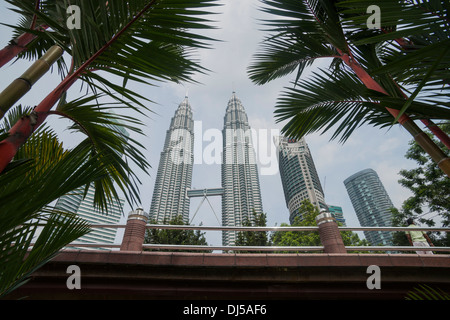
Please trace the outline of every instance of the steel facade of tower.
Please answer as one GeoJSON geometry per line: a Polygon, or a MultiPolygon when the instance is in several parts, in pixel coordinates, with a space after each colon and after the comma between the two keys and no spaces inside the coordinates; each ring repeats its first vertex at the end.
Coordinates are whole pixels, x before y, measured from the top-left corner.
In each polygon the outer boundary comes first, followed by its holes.
{"type": "MultiPolygon", "coordinates": [[[[391,221],[391,212],[390,210],[393,206],[392,202],[376,172],[372,169],[365,169],[354,174],[346,179],[344,183],[360,224],[364,227],[388,227],[392,226],[391,221]]],[[[392,236],[390,232],[372,231],[365,231],[364,234],[367,240],[373,245],[392,245],[392,236]]]]}
{"type": "MultiPolygon", "coordinates": [[[[125,201],[121,196],[117,201],[111,201],[108,205],[108,213],[104,213],[95,207],[94,201],[95,189],[94,183],[91,183],[86,193],[85,192],[85,187],[78,188],[60,197],[55,204],[55,209],[74,213],[91,224],[118,224],[123,214],[123,209],[125,201]]],[[[103,243],[114,243],[117,232],[117,228],[92,228],[92,230],[87,234],[77,239],[76,242],[88,244],[103,243]]],[[[116,119],[114,120],[117,124],[109,124],[105,125],[119,134],[126,140],[129,138],[129,132],[123,127],[122,122],[116,119]]],[[[100,248],[91,248],[94,249],[102,249],[100,248]]]]}
{"type": "Polygon", "coordinates": [[[285,196],[286,204],[290,214],[289,221],[292,224],[297,216],[301,217],[299,209],[303,200],[307,199],[315,206],[319,209],[328,209],[324,199],[324,193],[313,160],[310,150],[304,138],[297,140],[284,137],[279,137],[278,146],[278,150],[280,175],[285,196]]]}
{"type": "MultiPolygon", "coordinates": [[[[222,222],[223,226],[242,226],[245,221],[249,221],[254,222],[253,211],[259,214],[263,212],[256,156],[252,141],[251,129],[249,125],[247,115],[241,102],[233,91],[232,96],[228,103],[224,119],[223,138],[222,173],[222,186],[223,190],[222,203],[222,222]]],[[[233,231],[224,231],[222,235],[222,241],[223,245],[234,245],[236,239],[237,233],[233,231]]]]}
{"type": "MultiPolygon", "coordinates": [[[[109,205],[108,213],[103,213],[96,209],[94,203],[94,198],[95,188],[92,183],[85,195],[83,186],[71,192],[60,197],[55,204],[55,209],[74,213],[78,216],[84,219],[89,223],[93,225],[98,224],[118,224],[120,219],[123,214],[124,199],[120,199],[119,202],[113,201],[107,205],[109,205]]],[[[77,243],[93,244],[98,243],[107,243],[114,244],[117,232],[117,228],[93,228],[89,233],[81,237],[76,240],[77,243]]],[[[95,249],[102,249],[100,248],[92,248],[95,249]]]]}
{"type": "Polygon", "coordinates": [[[149,215],[149,221],[156,223],[166,223],[181,214],[185,223],[189,223],[189,212],[190,200],[187,196],[187,190],[191,188],[194,156],[193,152],[194,144],[194,124],[192,111],[187,96],[176,111],[166,135],[164,146],[160,159],[149,215]]]}

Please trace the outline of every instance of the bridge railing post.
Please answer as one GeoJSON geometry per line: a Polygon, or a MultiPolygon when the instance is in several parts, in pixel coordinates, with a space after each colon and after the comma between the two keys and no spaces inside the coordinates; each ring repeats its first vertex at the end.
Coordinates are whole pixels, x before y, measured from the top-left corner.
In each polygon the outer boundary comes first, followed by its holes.
{"type": "Polygon", "coordinates": [[[318,226],[320,239],[324,248],[324,253],[347,253],[347,251],[344,244],[336,221],[334,217],[329,212],[325,211],[318,215],[315,219],[318,226]]]}
{"type": "Polygon", "coordinates": [[[137,208],[137,209],[129,213],[127,223],[124,234],[120,249],[122,251],[142,251],[144,241],[145,237],[146,227],[149,215],[141,208],[137,208]]]}

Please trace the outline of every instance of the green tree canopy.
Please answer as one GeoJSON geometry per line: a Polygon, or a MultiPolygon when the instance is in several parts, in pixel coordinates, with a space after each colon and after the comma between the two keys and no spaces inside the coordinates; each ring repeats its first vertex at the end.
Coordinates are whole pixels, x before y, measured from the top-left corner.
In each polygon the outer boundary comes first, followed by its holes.
{"type": "MultiPolygon", "coordinates": [[[[319,235],[317,231],[278,231],[273,233],[272,240],[274,246],[321,246],[322,244],[319,235]]],[[[300,215],[295,218],[293,223],[291,226],[317,226],[315,218],[320,213],[317,207],[313,205],[310,201],[306,199],[302,203],[299,209],[300,215]],[[302,219],[299,219],[301,215],[302,219]]],[[[356,233],[349,231],[342,231],[341,234],[345,246],[367,246],[368,242],[364,239],[362,241],[356,233]]],[[[280,226],[288,226],[290,225],[284,223],[280,226]]]]}
{"type": "MultiPolygon", "coordinates": [[[[406,226],[406,220],[411,217],[420,224],[431,226],[435,226],[435,222],[432,218],[438,216],[443,227],[448,227],[450,224],[450,178],[444,174],[434,162],[429,159],[424,151],[419,147],[415,141],[410,141],[410,147],[405,155],[406,158],[415,161],[418,166],[410,170],[404,169],[399,172],[402,177],[399,181],[401,185],[411,191],[412,195],[404,201],[400,210],[393,210],[393,226],[406,226]]],[[[430,237],[436,246],[446,246],[450,245],[450,238],[448,233],[441,235],[437,233],[430,233],[430,237]]],[[[394,245],[409,245],[404,232],[396,232],[394,235],[394,245]]],[[[444,124],[440,126],[444,132],[450,133],[450,124],[444,124]]],[[[443,149],[446,147],[441,142],[436,141],[443,149]]]]}
{"type": "MultiPolygon", "coordinates": [[[[149,244],[161,244],[184,245],[196,245],[207,246],[208,244],[205,237],[205,233],[198,230],[183,230],[161,229],[151,229],[147,231],[145,238],[144,243],[149,244]]],[[[184,223],[181,215],[179,215],[169,221],[164,221],[163,224],[176,225],[189,225],[184,223]]],[[[146,250],[167,251],[171,251],[173,250],[157,249],[147,249],[146,250]]],[[[182,251],[195,252],[199,252],[199,250],[184,250],[182,251]]],[[[212,252],[210,251],[201,251],[204,252],[212,252]]],[[[154,221],[151,223],[155,223],[154,221]]]]}
{"type": "MultiPolygon", "coordinates": [[[[271,244],[270,238],[267,231],[244,231],[238,233],[236,242],[235,243],[236,246],[270,246],[271,244]]],[[[267,222],[267,217],[265,213],[258,213],[253,210],[254,223],[248,219],[244,221],[243,226],[246,227],[254,226],[261,227],[265,227],[267,222]]],[[[242,253],[246,251],[237,251],[237,253],[242,253]]]]}

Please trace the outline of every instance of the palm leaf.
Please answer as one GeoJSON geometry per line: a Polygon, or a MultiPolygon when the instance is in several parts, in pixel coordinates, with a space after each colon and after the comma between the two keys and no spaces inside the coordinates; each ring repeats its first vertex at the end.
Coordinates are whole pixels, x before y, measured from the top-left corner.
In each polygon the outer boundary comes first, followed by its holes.
{"type": "Polygon", "coordinates": [[[270,34],[261,43],[261,53],[255,54],[253,61],[248,70],[250,79],[258,84],[263,84],[293,72],[298,68],[296,79],[296,83],[306,67],[311,65],[316,58],[335,57],[337,53],[332,43],[346,52],[344,34],[336,23],[338,18],[331,10],[326,1],[267,0],[261,1],[267,7],[261,7],[262,11],[285,19],[272,19],[263,21],[269,27],[266,31],[270,34]]]}
{"type": "MultiPolygon", "coordinates": [[[[82,9],[81,29],[69,29],[66,24],[66,9],[69,4],[64,1],[42,1],[40,10],[36,11],[31,3],[25,4],[17,0],[7,0],[10,4],[14,5],[16,11],[27,17],[34,15],[38,17],[38,23],[44,23],[50,27],[50,31],[39,34],[40,38],[57,44],[64,48],[73,58],[75,70],[80,67],[108,43],[108,50],[102,53],[103,59],[90,63],[89,69],[100,69],[106,72],[121,72],[128,71],[130,76],[167,76],[157,67],[162,67],[168,73],[172,73],[171,79],[186,80],[195,72],[205,70],[199,65],[188,59],[188,48],[204,48],[211,39],[188,31],[192,29],[210,29],[209,20],[201,17],[210,13],[203,9],[214,5],[215,0],[186,1],[176,0],[161,0],[157,1],[137,0],[125,2],[121,0],[104,1],[100,0],[79,0],[71,1],[70,5],[76,5],[82,9]],[[177,57],[184,62],[183,68],[176,69],[173,65],[167,66],[164,61],[149,58],[149,53],[158,46],[168,54],[174,54],[173,48],[177,48],[177,57]],[[119,34],[112,45],[109,41],[119,34]],[[116,63],[117,59],[122,59],[120,64],[116,63]],[[139,19],[134,20],[139,14],[139,19]]],[[[36,32],[25,27],[12,26],[16,31],[25,32],[36,32]]],[[[40,54],[32,54],[35,59],[40,54]]]]}
{"type": "Polygon", "coordinates": [[[440,289],[431,287],[427,285],[420,284],[419,286],[408,292],[405,298],[405,300],[450,300],[450,295],[440,289]]]}
{"type": "MultiPolygon", "coordinates": [[[[436,38],[447,39],[450,31],[450,21],[446,18],[450,9],[445,1],[398,1],[380,0],[375,4],[380,7],[381,15],[381,29],[370,37],[360,40],[359,43],[370,43],[390,41],[400,38],[404,38],[408,40],[414,40],[436,38]]],[[[336,5],[340,10],[341,14],[345,15],[343,22],[345,28],[367,28],[367,19],[370,14],[366,13],[366,8],[374,3],[369,0],[346,0],[344,1],[338,1],[336,5]]]]}
{"type": "MultiPolygon", "coordinates": [[[[215,0],[168,0],[150,1],[139,0],[128,2],[124,8],[122,0],[102,1],[76,0],[70,3],[84,9],[81,29],[68,29],[66,24],[45,15],[45,11],[18,5],[19,11],[24,11],[24,14],[34,14],[50,26],[52,30],[57,30],[55,37],[50,31],[48,35],[71,55],[73,64],[69,74],[35,109],[38,118],[34,127],[38,127],[46,118],[51,109],[78,78],[86,82],[96,96],[97,90],[104,86],[103,93],[123,103],[132,110],[148,108],[139,99],[143,97],[124,87],[130,79],[144,82],[152,80],[188,81],[195,72],[204,72],[205,70],[191,58],[191,50],[206,47],[205,41],[210,39],[188,31],[188,30],[211,28],[207,19],[202,17],[208,13],[205,8],[213,5],[215,0]],[[114,84],[103,75],[105,73],[122,77],[121,85],[114,84]],[[94,70],[102,71],[102,76],[94,75],[94,70]],[[155,52],[155,59],[150,55],[155,52]]],[[[30,119],[22,121],[12,134],[23,129],[20,141],[4,141],[0,147],[9,148],[11,144],[15,144],[15,149],[25,141],[31,133],[30,119]]],[[[56,8],[53,12],[60,12],[64,6],[61,2],[47,0],[47,4],[56,8]]],[[[3,155],[1,171],[12,156],[12,151],[3,155]]],[[[10,0],[13,5],[18,1],[10,0]]]]}
{"type": "Polygon", "coordinates": [[[124,114],[124,106],[120,104],[113,104],[109,103],[104,105],[94,101],[93,95],[77,99],[69,103],[63,103],[58,106],[57,110],[51,113],[73,120],[73,124],[69,129],[83,133],[87,137],[79,144],[92,149],[91,154],[97,157],[108,157],[107,175],[94,182],[95,188],[95,203],[102,210],[108,211],[108,204],[117,201],[119,197],[115,186],[119,187],[125,195],[129,203],[133,205],[139,201],[139,188],[140,180],[136,170],[131,169],[132,164],[144,172],[150,167],[142,150],[146,148],[135,139],[131,137],[130,133],[143,134],[140,127],[144,124],[134,116],[124,114]]]}
{"type": "MultiPolygon", "coordinates": [[[[341,12],[344,16],[343,23],[346,28],[357,29],[359,33],[365,34],[354,40],[353,45],[370,44],[376,44],[384,46],[379,52],[379,56],[383,64],[372,69],[370,73],[376,76],[387,74],[402,86],[407,86],[413,93],[409,98],[409,102],[421,95],[427,95],[429,91],[440,91],[442,95],[448,94],[450,73],[448,66],[450,65],[450,53],[448,49],[450,45],[450,22],[447,18],[450,8],[441,1],[381,1],[377,4],[381,9],[382,25],[380,30],[374,30],[370,32],[365,31],[364,23],[368,15],[364,12],[370,1],[358,1],[351,0],[338,2],[337,6],[341,8],[341,12]]],[[[403,111],[409,110],[406,102],[403,111]]]]}
{"type": "Polygon", "coordinates": [[[340,136],[340,142],[345,142],[355,129],[365,123],[382,127],[392,124],[392,118],[386,111],[379,101],[372,99],[370,90],[364,87],[354,75],[345,73],[332,74],[328,71],[323,71],[325,75],[316,73],[307,81],[302,82],[294,88],[286,88],[278,100],[275,109],[275,115],[277,122],[289,120],[283,127],[282,132],[287,136],[294,138],[300,138],[307,134],[318,131],[325,132],[337,125],[337,127],[331,139],[335,139],[340,136]]]}
{"type": "Polygon", "coordinates": [[[424,1],[417,2],[383,0],[377,3],[382,9],[382,30],[369,30],[366,23],[369,16],[366,11],[372,1],[268,0],[261,0],[267,7],[260,9],[273,16],[264,22],[271,27],[249,69],[249,76],[254,83],[261,84],[297,71],[293,89],[287,89],[278,101],[275,112],[277,121],[288,121],[282,132],[297,137],[319,130],[326,131],[333,127],[337,127],[332,139],[340,136],[344,142],[354,130],[363,123],[379,126],[389,125],[389,117],[382,108],[396,109],[402,113],[407,111],[409,119],[449,119],[448,88],[449,71],[448,32],[448,21],[441,21],[449,8],[440,6],[441,1],[424,1]],[[331,58],[328,71],[319,77],[316,73],[311,79],[301,79],[303,70],[315,60],[322,57],[331,58]],[[360,82],[345,73],[354,71],[368,88],[373,88],[357,94],[344,86],[360,86],[360,82]],[[402,47],[395,43],[396,37],[402,37],[410,30],[407,40],[415,46],[402,47]]]}
{"type": "Polygon", "coordinates": [[[0,262],[2,266],[0,273],[0,297],[5,296],[30,280],[31,274],[52,258],[65,246],[69,243],[86,234],[90,229],[89,225],[86,221],[71,214],[63,212],[54,212],[50,211],[48,215],[38,220],[17,227],[9,232],[0,235],[2,245],[1,247],[0,262]],[[41,223],[45,223],[43,228],[39,227],[41,223]]]}
{"type": "Polygon", "coordinates": [[[16,155],[16,159],[0,175],[0,262],[2,266],[0,273],[0,295],[6,294],[26,281],[31,273],[54,256],[62,248],[75,240],[89,231],[89,227],[85,221],[68,212],[56,211],[50,208],[48,204],[71,191],[101,179],[108,175],[108,167],[112,165],[111,158],[98,153],[94,157],[91,145],[81,144],[71,150],[65,150],[50,129],[40,128],[33,136],[21,149],[16,155]],[[45,223],[45,227],[39,228],[41,223],[45,223]]]}

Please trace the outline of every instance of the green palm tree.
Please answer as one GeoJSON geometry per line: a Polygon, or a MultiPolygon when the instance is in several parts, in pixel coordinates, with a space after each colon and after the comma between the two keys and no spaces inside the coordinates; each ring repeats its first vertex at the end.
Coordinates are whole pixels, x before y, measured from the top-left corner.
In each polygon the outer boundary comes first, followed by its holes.
{"type": "MultiPolygon", "coordinates": [[[[375,126],[389,126],[393,124],[393,118],[406,128],[446,173],[450,176],[450,160],[415,124],[413,120],[450,119],[450,106],[445,98],[448,94],[448,85],[437,94],[435,88],[447,81],[449,76],[436,80],[448,73],[449,51],[441,50],[438,54],[439,60],[430,69],[414,68],[411,62],[415,57],[417,63],[424,56],[417,50],[406,51],[402,46],[395,45],[394,40],[403,44],[419,32],[415,28],[411,34],[409,28],[400,32],[401,10],[414,10],[415,20],[421,20],[423,25],[427,20],[420,15],[422,8],[408,5],[409,1],[380,1],[382,15],[398,17],[388,21],[378,30],[368,30],[366,23],[369,15],[365,11],[371,3],[367,1],[355,8],[357,1],[262,0],[262,10],[275,17],[266,22],[269,34],[263,42],[261,51],[254,55],[254,60],[249,67],[249,76],[254,83],[263,84],[280,77],[296,72],[296,77],[292,87],[285,90],[278,101],[275,112],[278,121],[288,120],[282,131],[287,135],[297,138],[312,132],[329,130],[336,126],[332,139],[340,137],[343,142],[360,126],[365,123],[375,126]],[[305,80],[301,79],[303,71],[319,58],[329,58],[329,69],[313,73],[311,79],[305,80]],[[418,92],[429,93],[418,100],[418,92]],[[402,68],[398,68],[398,61],[402,61],[402,68]]],[[[441,22],[437,26],[428,20],[433,27],[448,36],[448,29],[441,22]]],[[[429,39],[431,46],[439,46],[438,40],[429,39]]],[[[428,55],[433,50],[428,47],[428,55]]],[[[413,18],[408,14],[405,19],[413,18]]]]}
{"type": "Polygon", "coordinates": [[[15,26],[17,33],[29,33],[36,36],[17,57],[36,60],[56,45],[70,58],[70,67],[67,67],[63,58],[57,61],[62,80],[48,96],[33,108],[18,106],[8,108],[0,123],[0,222],[0,296],[5,295],[25,282],[32,272],[48,261],[65,246],[89,231],[89,225],[71,212],[61,212],[52,208],[52,202],[61,196],[83,187],[86,193],[89,185],[95,184],[95,204],[104,214],[122,191],[131,205],[139,203],[139,178],[132,168],[133,163],[145,173],[149,166],[142,152],[144,148],[138,141],[124,135],[122,128],[142,135],[142,117],[149,110],[146,104],[151,100],[129,89],[126,84],[131,81],[152,85],[162,81],[190,81],[194,73],[207,71],[191,57],[192,49],[207,47],[208,39],[190,30],[211,28],[205,8],[214,5],[214,0],[161,0],[157,1],[87,0],[69,1],[82,9],[81,29],[69,29],[66,23],[68,1],[45,0],[37,1],[7,0],[27,21],[34,20],[33,25],[47,25],[46,29],[38,32],[27,23],[15,26]],[[82,133],[85,138],[72,149],[65,149],[57,135],[45,121],[50,116],[63,117],[71,120],[73,124],[69,129],[82,133]],[[67,102],[67,92],[75,81],[82,81],[89,89],[86,95],[67,102]],[[114,83],[108,75],[118,76],[120,83],[114,83]]]}
{"type": "MultiPolygon", "coordinates": [[[[71,56],[71,65],[62,81],[45,99],[38,103],[30,116],[22,119],[11,128],[9,137],[0,142],[0,173],[11,160],[17,150],[37,127],[46,120],[48,113],[75,81],[84,81],[94,94],[104,93],[113,99],[122,103],[134,111],[148,110],[143,101],[150,100],[127,88],[126,84],[130,81],[147,84],[157,81],[189,81],[194,73],[207,71],[191,58],[192,49],[205,48],[208,38],[188,31],[194,29],[212,28],[203,16],[209,13],[203,8],[214,5],[215,0],[192,0],[188,1],[174,0],[140,0],[126,1],[82,0],[70,1],[70,5],[77,5],[82,12],[80,29],[69,28],[66,22],[68,1],[58,1],[54,0],[40,1],[40,7],[37,11],[33,1],[7,0],[12,4],[25,16],[37,16],[38,24],[45,24],[49,26],[46,32],[40,32],[27,51],[30,56],[37,57],[56,44],[71,56]],[[113,75],[122,79],[122,83],[118,84],[111,81],[107,75],[113,75]]],[[[20,27],[19,30],[31,33],[36,31],[20,27]]]]}
{"type": "MultiPolygon", "coordinates": [[[[51,258],[63,247],[89,231],[89,225],[82,219],[69,212],[62,212],[52,209],[49,204],[53,201],[77,187],[81,187],[106,175],[106,162],[100,161],[100,157],[92,157],[88,145],[81,145],[71,150],[65,150],[54,132],[49,127],[45,126],[37,130],[29,140],[22,147],[11,164],[0,176],[0,262],[2,266],[0,273],[0,296],[4,296],[28,280],[30,274],[51,258]]],[[[21,115],[24,110],[20,106],[8,113],[8,120],[21,115]]],[[[4,121],[0,133],[6,132],[8,121],[4,121]]]]}

